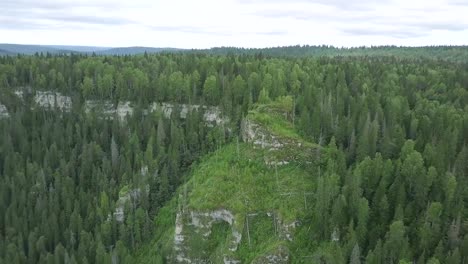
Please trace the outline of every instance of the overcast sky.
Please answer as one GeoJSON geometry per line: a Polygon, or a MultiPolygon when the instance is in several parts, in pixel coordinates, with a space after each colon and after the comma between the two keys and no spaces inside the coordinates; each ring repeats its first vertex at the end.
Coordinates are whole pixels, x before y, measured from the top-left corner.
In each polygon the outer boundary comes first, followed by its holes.
{"type": "Polygon", "coordinates": [[[414,46],[431,45],[468,45],[468,0],[224,0],[71,0],[0,0],[0,43],[112,46],[139,46],[193,48],[205,48],[221,46],[266,47],[301,44],[345,46],[396,45],[414,46]]]}

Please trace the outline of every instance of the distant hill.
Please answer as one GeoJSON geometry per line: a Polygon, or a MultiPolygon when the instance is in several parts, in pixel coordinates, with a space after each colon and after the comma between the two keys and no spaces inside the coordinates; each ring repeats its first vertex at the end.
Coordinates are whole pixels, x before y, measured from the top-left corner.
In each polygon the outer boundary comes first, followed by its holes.
{"type": "Polygon", "coordinates": [[[6,50],[0,49],[0,56],[3,55],[12,55],[12,53],[6,50]]]}
{"type": "Polygon", "coordinates": [[[56,45],[34,45],[12,44],[0,44],[0,55],[13,55],[18,54],[33,55],[36,53],[42,53],[61,54],[68,53],[89,54],[94,53],[100,55],[132,55],[148,53],[157,53],[165,51],[179,51],[179,49],[171,48],[138,47],[121,47],[115,48],[107,47],[85,46],[78,46],[56,45]]]}
{"type": "Polygon", "coordinates": [[[181,51],[181,49],[171,48],[163,48],[143,47],[121,47],[117,48],[112,48],[104,50],[96,51],[95,52],[96,54],[105,55],[132,55],[148,53],[156,53],[169,51],[170,52],[177,51],[181,51]]]}
{"type": "Polygon", "coordinates": [[[440,60],[465,63],[468,62],[468,46],[436,46],[414,47],[383,46],[340,48],[326,45],[318,46],[301,45],[291,46],[260,48],[218,47],[207,49],[187,49],[147,47],[136,46],[132,47],[117,47],[113,48],[109,47],[81,46],[53,45],[31,45],[9,44],[0,44],[0,56],[20,54],[32,55],[36,53],[65,54],[75,53],[80,54],[117,55],[134,55],[147,53],[174,52],[199,53],[218,55],[239,54],[272,57],[349,57],[357,56],[362,57],[368,56],[379,57],[394,57],[398,59],[423,59],[440,60]]]}
{"type": "Polygon", "coordinates": [[[111,47],[106,47],[88,46],[75,46],[57,45],[50,45],[49,47],[61,50],[70,50],[76,52],[80,52],[85,53],[101,51],[111,49],[111,47]]]}
{"type": "Polygon", "coordinates": [[[74,52],[74,51],[66,49],[64,45],[62,48],[54,48],[53,46],[33,45],[11,44],[0,44],[0,50],[4,50],[8,54],[18,54],[33,55],[36,53],[48,53],[55,54],[70,53],[74,52]]]}
{"type": "Polygon", "coordinates": [[[434,46],[412,47],[386,46],[360,47],[340,48],[338,47],[322,45],[322,46],[297,45],[295,46],[289,46],[262,48],[248,48],[226,47],[217,47],[209,49],[193,50],[191,52],[207,53],[217,55],[239,54],[254,55],[259,55],[273,57],[350,57],[355,56],[394,57],[404,59],[431,59],[460,62],[468,62],[468,46],[434,46]]]}

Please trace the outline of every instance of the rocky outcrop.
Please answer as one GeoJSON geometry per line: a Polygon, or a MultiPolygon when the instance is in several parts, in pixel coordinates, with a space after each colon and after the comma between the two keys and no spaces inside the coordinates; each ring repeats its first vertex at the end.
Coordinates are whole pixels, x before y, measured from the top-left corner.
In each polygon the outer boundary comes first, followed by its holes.
{"type": "Polygon", "coordinates": [[[0,118],[2,118],[9,117],[9,113],[6,107],[7,106],[5,106],[2,104],[0,104],[0,118]]]}
{"type": "MultiPolygon", "coordinates": [[[[296,229],[301,223],[297,220],[284,220],[273,207],[270,211],[235,212],[225,209],[210,211],[196,211],[188,209],[181,205],[176,216],[172,252],[169,262],[182,263],[215,263],[236,264],[243,263],[237,255],[242,253],[237,251],[242,242],[251,247],[251,243],[256,243],[257,236],[262,232],[261,237],[275,237],[276,241],[281,241],[279,246],[254,259],[253,263],[261,264],[265,263],[281,264],[290,262],[290,255],[287,243],[294,240],[296,229]],[[226,223],[229,227],[226,233],[226,227],[216,226],[220,223],[226,223]],[[202,245],[215,245],[206,247],[202,245]],[[271,225],[265,228],[265,224],[271,225]]],[[[271,132],[268,127],[246,117],[242,123],[241,131],[243,141],[252,144],[254,148],[261,149],[264,154],[264,161],[269,166],[282,166],[303,159],[296,154],[312,150],[311,144],[303,143],[298,138],[278,135],[271,132]]],[[[166,106],[162,112],[169,115],[172,110],[166,106]]]]}
{"type": "MultiPolygon", "coordinates": [[[[196,243],[209,243],[210,237],[214,224],[222,222],[229,224],[230,231],[226,238],[227,242],[224,255],[221,256],[223,263],[230,264],[238,264],[242,262],[234,256],[242,240],[242,232],[246,232],[244,223],[240,224],[238,219],[244,219],[235,216],[230,210],[222,209],[209,212],[203,212],[189,211],[184,213],[180,212],[176,215],[174,239],[174,252],[173,261],[176,263],[211,263],[206,259],[202,258],[198,255],[193,257],[193,252],[197,247],[190,243],[194,236],[198,236],[202,239],[196,243]]],[[[257,217],[268,217],[272,219],[275,226],[276,234],[279,239],[286,241],[292,241],[295,228],[300,225],[299,221],[285,222],[273,212],[253,213],[248,215],[251,222],[257,217]]],[[[265,255],[258,258],[255,263],[288,263],[289,259],[289,252],[287,247],[283,246],[265,255]]],[[[210,252],[206,252],[208,256],[210,252]]]]}
{"type": "Polygon", "coordinates": [[[319,153],[318,149],[306,144],[295,138],[274,134],[266,127],[246,117],[241,124],[241,137],[244,142],[252,144],[254,148],[263,149],[268,150],[264,156],[264,163],[270,167],[287,165],[292,162],[309,163],[316,158],[319,153]]]}
{"type": "MultiPolygon", "coordinates": [[[[174,261],[177,263],[202,263],[206,261],[198,256],[196,257],[190,255],[193,250],[189,244],[188,240],[194,238],[189,236],[196,234],[201,236],[201,240],[199,243],[206,243],[212,232],[213,224],[222,222],[227,223],[230,227],[230,233],[228,239],[227,250],[233,252],[237,250],[242,238],[242,234],[237,228],[236,219],[232,212],[225,209],[220,209],[209,212],[202,212],[190,211],[185,213],[181,212],[177,213],[175,225],[174,244],[174,261]]],[[[240,263],[239,261],[227,255],[223,255],[223,263],[240,263]]]]}
{"type": "Polygon", "coordinates": [[[150,108],[150,112],[154,112],[159,111],[164,114],[165,118],[170,118],[173,112],[177,107],[179,110],[181,120],[186,118],[190,112],[197,111],[201,111],[203,114],[203,120],[209,125],[221,125],[227,123],[227,118],[223,116],[219,108],[219,107],[208,106],[191,104],[177,104],[179,105],[168,103],[153,103],[150,108]]]}
{"type": "Polygon", "coordinates": [[[34,100],[39,107],[48,108],[59,109],[63,111],[70,111],[72,107],[72,101],[70,97],[69,96],[65,96],[57,92],[43,91],[37,91],[35,97],[34,95],[34,100]]]}
{"type": "Polygon", "coordinates": [[[293,241],[293,235],[296,228],[297,227],[300,225],[300,222],[298,221],[297,220],[289,223],[283,223],[280,218],[279,220],[276,220],[279,222],[278,225],[280,227],[279,234],[281,239],[289,241],[293,241]]]}
{"type": "MultiPolygon", "coordinates": [[[[155,102],[147,109],[142,112],[146,114],[159,111],[167,118],[171,118],[173,112],[177,110],[181,119],[186,119],[189,113],[195,111],[200,111],[207,126],[212,127],[218,125],[224,125],[229,121],[227,117],[223,116],[219,107],[211,106],[186,104],[158,103],[155,102]]],[[[104,117],[112,119],[115,115],[121,120],[125,120],[126,117],[133,115],[134,109],[130,101],[121,101],[116,105],[112,102],[108,100],[86,100],[84,104],[84,112],[89,113],[94,112],[101,113],[104,117]]],[[[49,109],[59,109],[63,111],[71,111],[72,107],[72,102],[71,97],[63,95],[59,92],[47,91],[36,91],[33,98],[38,107],[49,109]]],[[[31,93],[31,88],[23,87],[13,92],[18,98],[23,99],[25,91],[27,93],[31,93]]]]}
{"type": "Polygon", "coordinates": [[[242,262],[239,260],[233,259],[227,256],[224,256],[223,259],[223,264],[239,264],[242,262]]]}
{"type": "Polygon", "coordinates": [[[94,111],[96,112],[100,112],[105,115],[107,116],[111,116],[115,113],[113,104],[111,101],[105,100],[86,100],[84,104],[84,112],[88,114],[94,111]]]}
{"type": "MultiPolygon", "coordinates": [[[[131,206],[135,206],[136,202],[141,195],[141,189],[139,188],[134,188],[136,189],[132,189],[120,196],[116,203],[116,207],[113,216],[117,222],[123,222],[125,219],[124,209],[127,203],[130,203],[131,206]]],[[[149,191],[149,187],[148,185],[145,191],[147,192],[149,191]]]]}
{"type": "Polygon", "coordinates": [[[84,107],[85,112],[88,113],[94,112],[104,114],[102,115],[106,117],[112,119],[116,116],[122,121],[126,119],[127,116],[133,116],[134,110],[130,102],[127,101],[123,102],[119,102],[116,107],[111,101],[105,100],[86,100],[84,107]]]}
{"type": "MultiPolygon", "coordinates": [[[[153,103],[148,109],[143,111],[143,113],[147,114],[155,112],[160,112],[167,118],[171,118],[173,112],[177,110],[181,119],[186,119],[189,113],[195,111],[199,111],[203,114],[202,116],[207,126],[222,125],[228,122],[228,118],[224,117],[218,107],[212,107],[197,105],[182,104],[178,105],[169,103],[153,103]]],[[[93,111],[102,113],[109,118],[113,118],[116,114],[120,120],[125,120],[126,117],[133,115],[134,109],[129,101],[119,102],[116,108],[110,101],[87,100],[85,103],[85,111],[88,113],[93,111]]]]}
{"type": "Polygon", "coordinates": [[[266,149],[271,151],[278,150],[284,147],[285,142],[278,137],[274,135],[264,127],[262,125],[258,124],[252,120],[248,119],[243,119],[241,126],[241,135],[244,142],[253,143],[254,147],[259,148],[266,149]]]}
{"type": "Polygon", "coordinates": [[[23,99],[23,91],[21,90],[15,90],[14,93],[18,98],[23,99]]]}

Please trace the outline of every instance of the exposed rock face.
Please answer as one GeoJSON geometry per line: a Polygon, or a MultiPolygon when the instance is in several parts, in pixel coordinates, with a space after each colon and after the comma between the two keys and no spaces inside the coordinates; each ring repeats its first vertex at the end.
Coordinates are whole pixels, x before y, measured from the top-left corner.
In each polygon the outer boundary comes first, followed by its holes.
{"type": "Polygon", "coordinates": [[[279,234],[281,239],[291,241],[293,240],[293,234],[295,230],[295,228],[299,226],[300,224],[300,222],[298,221],[294,221],[290,223],[282,223],[282,221],[280,220],[276,220],[279,222],[278,225],[280,227],[279,234]]]}
{"type": "Polygon", "coordinates": [[[320,149],[304,143],[295,138],[277,135],[268,130],[264,125],[260,124],[253,120],[247,118],[242,121],[241,128],[241,137],[244,142],[252,144],[254,148],[263,149],[268,150],[264,157],[265,164],[271,167],[287,165],[292,162],[298,162],[303,164],[310,163],[320,155],[320,149]]]}
{"type": "MultiPolygon", "coordinates": [[[[124,208],[126,204],[126,203],[130,202],[134,203],[140,196],[141,194],[141,190],[140,188],[136,188],[129,191],[123,196],[119,197],[118,201],[117,201],[115,210],[113,214],[114,218],[119,222],[123,222],[125,219],[124,208]]],[[[149,185],[148,188],[146,189],[149,189],[149,185]]]]}
{"type": "MultiPolygon", "coordinates": [[[[170,118],[173,111],[179,110],[181,120],[182,119],[186,119],[189,113],[193,111],[200,111],[207,126],[212,127],[216,125],[221,125],[225,124],[229,121],[227,117],[223,116],[219,107],[199,105],[163,103],[153,103],[148,109],[143,111],[145,113],[150,113],[158,111],[162,112],[166,118],[170,118]]],[[[110,100],[87,100],[84,104],[84,109],[87,114],[93,111],[101,113],[104,116],[112,119],[116,114],[120,120],[125,120],[125,117],[133,115],[134,109],[129,101],[125,101],[119,102],[116,107],[110,100]]],[[[59,92],[47,91],[37,91],[34,97],[34,100],[38,107],[47,108],[59,109],[63,111],[70,111],[72,108],[72,102],[71,97],[63,95],[59,92]]],[[[23,99],[24,95],[23,89],[29,92],[31,88],[20,87],[20,89],[13,92],[21,99],[23,99]]]]}
{"type": "Polygon", "coordinates": [[[336,242],[340,241],[339,233],[339,229],[336,227],[335,227],[332,234],[331,235],[331,241],[336,242]]]}
{"type": "Polygon", "coordinates": [[[176,263],[192,263],[192,260],[186,256],[185,250],[186,248],[184,244],[185,240],[185,236],[183,234],[184,225],[183,222],[183,218],[182,213],[177,213],[176,217],[174,242],[175,260],[176,263]]]}
{"type": "Polygon", "coordinates": [[[2,104],[0,104],[0,118],[8,117],[9,115],[7,108],[2,104]]]}
{"type": "Polygon", "coordinates": [[[14,90],[14,94],[21,99],[23,99],[24,95],[24,93],[30,94],[31,92],[32,94],[32,90],[33,90],[31,86],[21,86],[19,87],[18,87],[14,90]]]}
{"type": "Polygon", "coordinates": [[[180,118],[184,119],[188,117],[189,112],[196,111],[201,111],[203,114],[203,120],[209,125],[221,125],[228,122],[227,118],[223,117],[219,107],[207,106],[201,105],[197,105],[181,104],[177,105],[169,103],[153,103],[150,108],[150,112],[161,111],[166,118],[170,118],[173,111],[178,107],[180,111],[180,118]]]}
{"type": "Polygon", "coordinates": [[[23,91],[21,90],[17,90],[13,92],[15,93],[14,94],[21,99],[23,99],[23,91]]]}
{"type": "Polygon", "coordinates": [[[207,213],[191,212],[191,225],[192,225],[203,233],[204,236],[207,237],[211,234],[211,228],[214,222],[221,221],[227,222],[231,226],[232,230],[232,239],[228,249],[231,251],[236,251],[242,236],[240,232],[236,230],[235,226],[233,225],[235,220],[233,215],[230,211],[223,209],[207,213]]]}
{"type": "Polygon", "coordinates": [[[59,109],[65,111],[70,111],[72,107],[72,102],[70,97],[69,96],[65,96],[57,92],[43,91],[37,91],[35,97],[34,95],[34,100],[39,107],[59,109]]]}
{"type": "Polygon", "coordinates": [[[126,101],[118,103],[116,107],[114,105],[111,101],[105,100],[86,100],[84,108],[86,113],[94,112],[101,113],[108,118],[113,119],[115,115],[122,121],[128,116],[132,116],[134,111],[133,107],[132,107],[130,102],[126,101]]]}
{"type": "Polygon", "coordinates": [[[127,115],[130,116],[134,115],[133,114],[133,108],[130,106],[130,102],[119,102],[119,103],[117,107],[116,112],[120,119],[123,120],[125,119],[127,115]]]}
{"type": "Polygon", "coordinates": [[[244,142],[248,142],[253,144],[257,148],[267,149],[271,151],[280,149],[284,147],[284,143],[277,137],[273,135],[266,129],[262,126],[249,119],[244,119],[242,122],[241,135],[244,142]]]}
{"type": "MultiPolygon", "coordinates": [[[[180,212],[176,215],[174,239],[174,254],[173,261],[176,263],[210,263],[208,260],[192,256],[191,253],[195,250],[190,242],[194,235],[199,235],[202,239],[201,243],[208,243],[213,227],[214,223],[226,222],[230,227],[230,231],[227,237],[227,249],[233,255],[222,255],[222,261],[226,264],[238,264],[242,262],[234,257],[242,239],[242,230],[238,230],[239,226],[233,213],[224,209],[207,212],[199,212],[191,211],[184,213],[180,212]]],[[[278,236],[281,240],[292,241],[295,228],[299,225],[298,221],[285,223],[272,211],[267,213],[257,213],[249,214],[250,217],[256,217],[264,214],[274,220],[278,236]]],[[[257,259],[255,263],[289,263],[289,252],[287,246],[282,246],[268,254],[257,259]]]]}
{"type": "Polygon", "coordinates": [[[240,264],[241,262],[241,261],[233,259],[228,258],[230,257],[224,256],[223,261],[224,264],[240,264]]]}
{"type": "MultiPolygon", "coordinates": [[[[188,244],[187,229],[191,229],[196,234],[200,234],[203,240],[209,239],[209,237],[212,231],[213,224],[223,222],[229,224],[231,230],[229,235],[228,250],[232,252],[236,251],[242,238],[242,233],[236,229],[236,220],[232,212],[225,209],[222,209],[209,212],[198,212],[192,211],[185,213],[179,212],[176,216],[174,243],[175,263],[204,263],[206,260],[195,258],[189,255],[192,250],[188,244]]],[[[227,256],[223,256],[223,263],[240,263],[239,261],[227,256]]]]}
{"type": "Polygon", "coordinates": [[[169,103],[153,103],[150,108],[151,113],[152,112],[161,111],[164,115],[165,117],[170,118],[172,114],[176,107],[180,107],[180,118],[184,119],[187,117],[188,113],[192,111],[196,111],[200,110],[201,106],[199,105],[190,105],[184,104],[176,105],[169,103]]]}
{"type": "Polygon", "coordinates": [[[212,124],[221,125],[227,123],[227,118],[222,116],[222,114],[219,108],[217,107],[209,107],[211,108],[207,108],[205,112],[203,117],[206,122],[208,122],[208,124],[212,124]]]}
{"type": "Polygon", "coordinates": [[[86,113],[89,113],[93,111],[100,111],[104,114],[108,115],[112,115],[114,112],[113,107],[114,109],[112,102],[107,100],[86,100],[84,105],[84,109],[86,113]]]}
{"type": "MultiPolygon", "coordinates": [[[[222,116],[222,114],[218,107],[212,107],[197,105],[193,105],[183,104],[177,105],[169,103],[154,103],[148,108],[150,109],[144,111],[146,114],[159,111],[167,118],[171,118],[173,112],[177,110],[179,111],[179,117],[182,119],[186,119],[189,113],[193,111],[201,111],[203,114],[203,119],[208,126],[227,124],[228,119],[222,116]]],[[[87,100],[85,103],[85,111],[88,113],[92,111],[99,111],[109,118],[113,118],[116,113],[120,120],[125,120],[126,116],[130,116],[133,114],[134,110],[129,101],[119,102],[116,108],[110,101],[87,100]]]]}

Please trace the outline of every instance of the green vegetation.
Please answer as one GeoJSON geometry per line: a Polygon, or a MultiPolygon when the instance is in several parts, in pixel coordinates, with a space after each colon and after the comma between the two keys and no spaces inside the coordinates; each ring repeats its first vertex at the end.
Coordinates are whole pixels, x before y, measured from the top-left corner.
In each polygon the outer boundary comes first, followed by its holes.
{"type": "Polygon", "coordinates": [[[266,56],[279,57],[294,57],[298,58],[305,57],[334,57],[339,56],[348,57],[386,57],[420,59],[433,59],[460,62],[466,62],[468,58],[468,46],[443,46],[421,47],[408,47],[386,46],[362,47],[341,48],[330,46],[308,46],[310,45],[298,46],[292,46],[265,48],[245,48],[227,47],[213,48],[209,50],[202,50],[202,52],[219,55],[242,54],[266,56]]]}
{"type": "Polygon", "coordinates": [[[112,56],[119,55],[139,55],[166,52],[193,54],[232,55],[255,55],[259,57],[291,57],[295,58],[314,57],[387,57],[407,59],[413,59],[440,60],[465,63],[468,59],[468,46],[438,46],[416,47],[380,46],[342,48],[330,46],[311,46],[307,45],[301,46],[290,46],[266,48],[248,48],[222,47],[200,50],[194,49],[194,50],[170,48],[138,47],[120,47],[116,48],[100,47],[70,46],[25,45],[15,44],[0,44],[0,55],[12,55],[22,54],[33,55],[37,53],[50,54],[89,54],[108,55],[112,56]]]}
{"type": "MultiPolygon", "coordinates": [[[[253,110],[249,112],[249,116],[253,121],[257,122],[262,125],[269,127],[272,134],[283,137],[299,140],[301,139],[297,133],[293,128],[293,124],[287,121],[282,118],[278,118],[278,114],[272,115],[264,111],[262,107],[257,110],[253,110]]],[[[268,109],[270,108],[265,108],[268,109]]],[[[268,111],[270,110],[265,110],[268,111]]]]}
{"type": "Polygon", "coordinates": [[[129,192],[129,187],[130,186],[126,185],[124,186],[123,186],[119,192],[119,197],[123,197],[127,195],[129,192]]]}
{"type": "Polygon", "coordinates": [[[188,184],[192,189],[188,198],[189,209],[200,211],[205,211],[225,208],[239,214],[244,215],[250,212],[277,210],[280,215],[286,220],[294,220],[297,215],[303,211],[303,196],[293,195],[287,199],[280,195],[285,192],[296,192],[312,189],[311,175],[307,175],[298,165],[280,166],[276,169],[265,166],[263,151],[255,150],[250,146],[243,144],[239,145],[239,157],[237,153],[237,148],[234,143],[216,152],[201,164],[193,173],[188,184]]]}
{"type": "Polygon", "coordinates": [[[337,50],[329,47],[290,47],[268,50],[219,50],[125,56],[88,56],[84,54],[17,56],[0,56],[0,103],[8,113],[0,117],[0,240],[0,263],[110,263],[115,258],[121,263],[170,263],[175,256],[176,219],[186,227],[182,232],[188,242],[185,250],[215,263],[221,262],[223,256],[264,263],[268,254],[288,254],[291,263],[463,263],[468,261],[468,70],[465,47],[395,48],[337,50]],[[134,113],[121,120],[101,112],[106,109],[87,112],[85,107],[92,102],[131,106],[134,113]],[[52,96],[57,93],[73,102],[71,107],[61,109],[40,105],[36,100],[43,91],[52,96]],[[172,114],[147,111],[156,103],[173,103],[172,114]],[[181,119],[182,104],[196,105],[200,111],[190,111],[181,119]],[[243,236],[236,250],[230,251],[239,232],[243,236]],[[189,225],[193,219],[207,222],[206,226],[189,225]],[[283,226],[296,222],[294,231],[286,232],[283,226]],[[218,109],[227,122],[215,122],[218,109]],[[247,142],[239,142],[247,129],[251,129],[247,142]],[[283,222],[275,227],[269,224],[272,217],[283,222]],[[352,56],[340,56],[348,51],[352,56]],[[292,240],[283,238],[290,233],[292,240]]]}
{"type": "MultiPolygon", "coordinates": [[[[231,255],[248,263],[255,258],[283,243],[274,222],[278,218],[288,224],[304,217],[312,205],[312,199],[309,193],[315,189],[314,184],[318,175],[309,174],[303,167],[295,163],[275,167],[267,166],[264,159],[266,150],[254,149],[250,144],[240,143],[241,144],[231,143],[200,161],[193,170],[187,183],[180,188],[178,206],[186,206],[185,210],[197,212],[209,212],[221,209],[226,209],[234,214],[237,227],[242,233],[243,238],[238,251],[231,255]],[[248,243],[245,218],[249,217],[250,244],[248,243]]],[[[228,236],[225,224],[223,228],[213,227],[211,237],[205,238],[193,231],[188,234],[189,240],[188,244],[194,258],[206,257],[210,254],[196,255],[202,252],[219,252],[213,257],[217,259],[228,253],[226,240],[228,236]]],[[[162,232],[175,232],[169,228],[175,223],[166,221],[170,224],[161,228],[162,232]]],[[[156,258],[153,253],[145,252],[141,261],[143,263],[148,260],[147,253],[156,258]]],[[[147,251],[163,242],[159,238],[147,251]]],[[[172,253],[164,250],[159,253],[167,257],[172,253]]],[[[160,237],[169,237],[168,233],[160,237]]],[[[169,219],[175,219],[173,214],[169,219]]],[[[171,210],[175,215],[175,210],[171,210]]]]}

